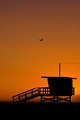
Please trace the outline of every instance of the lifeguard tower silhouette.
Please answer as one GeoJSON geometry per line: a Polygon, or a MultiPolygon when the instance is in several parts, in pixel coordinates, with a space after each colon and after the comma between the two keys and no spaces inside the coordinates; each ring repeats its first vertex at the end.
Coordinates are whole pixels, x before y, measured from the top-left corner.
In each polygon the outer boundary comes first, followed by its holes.
{"type": "Polygon", "coordinates": [[[56,77],[52,76],[41,76],[41,78],[47,78],[48,83],[48,87],[37,87],[26,91],[13,96],[12,95],[13,102],[17,102],[21,103],[26,101],[27,103],[27,101],[36,97],[40,96],[41,100],[41,103],[43,103],[43,102],[48,100],[53,102],[54,103],[58,103],[62,101],[64,101],[70,103],[71,103],[71,96],[75,94],[74,90],[75,88],[73,86],[73,79],[77,79],[78,78],[66,77],[60,76],[56,77]]]}

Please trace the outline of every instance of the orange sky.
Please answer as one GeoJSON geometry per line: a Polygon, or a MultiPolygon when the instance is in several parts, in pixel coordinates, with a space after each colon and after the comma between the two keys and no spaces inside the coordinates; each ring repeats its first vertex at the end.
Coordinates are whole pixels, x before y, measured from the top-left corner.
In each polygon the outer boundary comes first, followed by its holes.
{"type": "MultiPolygon", "coordinates": [[[[43,75],[58,76],[58,64],[59,62],[64,63],[74,63],[80,63],[80,53],[79,55],[80,49],[80,1],[78,0],[25,0],[0,0],[0,100],[12,100],[13,95],[38,86],[47,86],[47,80],[40,77],[43,75]],[[41,42],[37,39],[42,38],[43,36],[44,40],[41,42]]],[[[62,67],[62,73],[60,73],[64,76],[69,76],[78,78],[76,79],[78,80],[74,80],[74,85],[76,88],[76,94],[80,94],[80,64],[71,65],[69,64],[63,64],[62,67]]]]}

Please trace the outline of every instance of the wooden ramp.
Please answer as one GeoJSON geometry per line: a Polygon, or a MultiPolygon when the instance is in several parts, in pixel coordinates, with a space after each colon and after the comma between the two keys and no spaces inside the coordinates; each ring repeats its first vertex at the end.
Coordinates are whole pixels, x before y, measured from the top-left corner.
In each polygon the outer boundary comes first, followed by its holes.
{"type": "Polygon", "coordinates": [[[44,95],[42,96],[49,96],[50,94],[50,88],[48,87],[36,87],[38,88],[34,88],[26,91],[13,96],[12,95],[13,102],[24,102],[28,100],[32,99],[36,97],[44,95]]]}

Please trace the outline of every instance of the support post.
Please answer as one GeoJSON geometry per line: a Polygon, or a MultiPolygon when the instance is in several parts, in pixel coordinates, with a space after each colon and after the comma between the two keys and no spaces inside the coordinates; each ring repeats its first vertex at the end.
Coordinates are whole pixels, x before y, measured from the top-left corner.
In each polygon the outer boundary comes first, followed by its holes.
{"type": "Polygon", "coordinates": [[[42,102],[42,94],[41,96],[41,104],[42,102]]]}

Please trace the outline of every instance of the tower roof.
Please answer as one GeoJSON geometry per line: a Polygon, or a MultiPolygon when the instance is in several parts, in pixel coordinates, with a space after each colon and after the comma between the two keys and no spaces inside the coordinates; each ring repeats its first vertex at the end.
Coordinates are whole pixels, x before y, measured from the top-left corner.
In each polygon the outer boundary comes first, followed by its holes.
{"type": "Polygon", "coordinates": [[[71,78],[72,79],[77,79],[77,78],[64,76],[58,77],[60,76],[41,76],[41,78],[59,78],[62,79],[60,78],[65,79],[71,78]]]}

